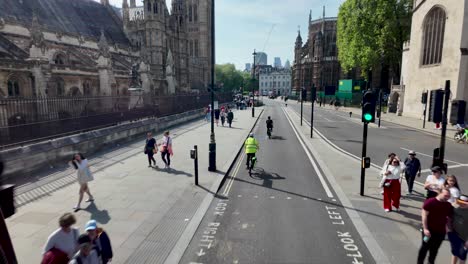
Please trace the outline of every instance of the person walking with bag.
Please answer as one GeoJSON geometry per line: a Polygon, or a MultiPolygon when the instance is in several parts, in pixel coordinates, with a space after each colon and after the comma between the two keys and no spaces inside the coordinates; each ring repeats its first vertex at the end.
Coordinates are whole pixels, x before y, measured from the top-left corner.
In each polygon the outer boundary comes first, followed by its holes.
{"type": "Polygon", "coordinates": [[[170,169],[170,162],[171,164],[170,156],[173,156],[172,142],[172,138],[169,135],[169,131],[166,131],[164,134],[161,145],[160,144],[161,150],[161,155],[162,159],[165,164],[165,168],[170,169]]]}
{"type": "Polygon", "coordinates": [[[144,153],[147,155],[149,164],[148,167],[152,167],[151,161],[152,163],[153,161],[155,168],[156,166],[156,162],[153,156],[156,152],[157,154],[156,141],[152,136],[152,134],[153,133],[149,132],[147,134],[147,137],[144,149],[144,153]]]}
{"type": "Polygon", "coordinates": [[[409,157],[406,158],[404,162],[405,166],[406,166],[405,171],[405,177],[408,187],[408,194],[411,195],[413,190],[413,187],[416,175],[419,177],[421,176],[421,164],[418,158],[416,158],[416,154],[415,151],[409,151],[409,157]]]}
{"type": "Polygon", "coordinates": [[[72,164],[77,171],[77,180],[80,186],[79,193],[79,199],[77,205],[72,208],[76,211],[80,210],[80,206],[83,198],[85,192],[90,197],[85,202],[93,202],[94,198],[89,189],[88,182],[93,181],[94,178],[90,170],[88,161],[82,153],[76,153],[73,157],[72,164]]]}
{"type": "Polygon", "coordinates": [[[392,211],[392,206],[395,207],[395,211],[399,211],[401,194],[400,174],[401,174],[405,167],[403,163],[401,163],[399,158],[396,155],[390,162],[387,167],[386,167],[381,171],[382,179],[379,186],[384,188],[384,192],[383,205],[385,211],[388,212],[392,211]]]}

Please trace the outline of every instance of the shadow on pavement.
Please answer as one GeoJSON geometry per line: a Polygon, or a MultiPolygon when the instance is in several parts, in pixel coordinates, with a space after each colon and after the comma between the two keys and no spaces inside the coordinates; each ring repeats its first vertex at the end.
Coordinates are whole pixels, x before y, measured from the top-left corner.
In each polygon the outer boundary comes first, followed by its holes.
{"type": "Polygon", "coordinates": [[[221,195],[217,193],[212,192],[212,191],[205,187],[201,185],[196,186],[198,187],[213,195],[214,195],[214,197],[219,199],[226,200],[228,199],[228,197],[221,195]]]}
{"type": "Polygon", "coordinates": [[[190,173],[189,173],[179,170],[171,168],[170,169],[159,167],[153,167],[153,169],[160,172],[164,172],[169,174],[178,175],[184,175],[188,177],[192,177],[194,176],[190,173]]]}
{"type": "Polygon", "coordinates": [[[287,139],[281,136],[278,136],[272,135],[270,139],[273,140],[285,140],[287,139]]]}
{"type": "Polygon", "coordinates": [[[90,219],[94,219],[95,220],[99,223],[103,224],[107,224],[110,220],[111,219],[109,214],[107,210],[99,210],[94,202],[91,202],[89,206],[83,209],[85,211],[89,212],[90,214],[90,219]]]}
{"type": "Polygon", "coordinates": [[[257,167],[252,170],[252,174],[250,177],[257,180],[263,180],[263,182],[262,186],[265,187],[270,188],[270,190],[273,186],[273,181],[276,180],[282,180],[287,178],[281,176],[276,173],[272,173],[266,172],[263,168],[257,167]]]}
{"type": "MultiPolygon", "coordinates": [[[[419,230],[421,225],[420,221],[416,222],[411,218],[406,221],[399,220],[384,216],[383,213],[377,212],[373,212],[355,208],[348,207],[343,205],[336,202],[331,202],[322,200],[318,200],[315,198],[308,196],[289,191],[284,190],[272,187],[265,186],[262,184],[241,179],[236,177],[234,180],[240,182],[246,183],[258,186],[265,187],[269,188],[273,190],[302,198],[310,199],[311,201],[325,204],[337,207],[354,211],[361,213],[366,214],[386,220],[390,222],[395,222],[403,224],[411,227],[415,229],[415,230],[419,230]]],[[[399,213],[404,216],[409,215],[408,213],[403,214],[401,210],[399,213]]],[[[373,198],[365,195],[364,197],[373,198]]]]}

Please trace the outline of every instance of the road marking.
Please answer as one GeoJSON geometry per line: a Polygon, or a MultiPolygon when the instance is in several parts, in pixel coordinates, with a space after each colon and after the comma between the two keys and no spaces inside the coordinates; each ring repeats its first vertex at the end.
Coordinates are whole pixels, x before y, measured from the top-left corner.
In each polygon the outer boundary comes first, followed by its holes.
{"type": "Polygon", "coordinates": [[[276,197],[274,196],[270,196],[270,199],[274,199],[276,197]]]}
{"type": "Polygon", "coordinates": [[[232,175],[227,184],[225,189],[223,193],[223,196],[228,196],[229,193],[235,178],[236,178],[240,168],[242,164],[243,158],[244,160],[245,153],[243,152],[239,160],[237,165],[234,170],[232,175]]]}
{"type": "MultiPolygon", "coordinates": [[[[449,169],[464,167],[468,167],[468,164],[461,164],[457,165],[454,165],[448,166],[448,170],[449,169]]],[[[425,169],[420,172],[422,173],[426,173],[431,172],[431,169],[425,169]]]]}
{"type": "MultiPolygon", "coordinates": [[[[417,152],[417,155],[420,155],[428,157],[433,158],[433,156],[423,153],[415,151],[417,152]]],[[[462,165],[462,163],[457,162],[446,159],[443,160],[445,161],[457,164],[458,165],[462,165]]],[[[409,151],[411,150],[406,148],[400,147],[400,149],[408,151],[409,151]]]]}
{"type": "Polygon", "coordinates": [[[287,197],[287,200],[293,199],[291,197],[287,197]]]}
{"type": "Polygon", "coordinates": [[[238,195],[239,198],[243,197],[241,196],[243,195],[238,195]]]}
{"type": "Polygon", "coordinates": [[[306,153],[321,183],[326,193],[329,198],[333,198],[333,195],[325,180],[316,163],[309,152],[308,148],[305,145],[302,138],[298,133],[288,114],[283,107],[282,109],[286,117],[292,128],[298,139],[298,140],[306,153]]]}
{"type": "Polygon", "coordinates": [[[324,117],[322,118],[329,122],[331,122],[333,121],[327,118],[324,117]]]}
{"type": "Polygon", "coordinates": [[[256,195],[253,197],[256,199],[259,197],[256,195]]]}

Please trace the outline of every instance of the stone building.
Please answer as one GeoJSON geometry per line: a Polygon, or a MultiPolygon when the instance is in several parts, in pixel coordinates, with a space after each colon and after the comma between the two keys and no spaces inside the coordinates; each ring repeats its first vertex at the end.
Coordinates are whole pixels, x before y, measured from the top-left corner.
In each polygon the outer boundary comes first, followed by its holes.
{"type": "Polygon", "coordinates": [[[273,67],[264,68],[259,70],[259,90],[261,95],[269,95],[270,92],[280,96],[289,95],[291,91],[291,70],[289,69],[279,68],[273,67]]]}
{"type": "Polygon", "coordinates": [[[337,86],[341,72],[338,60],[336,43],[337,21],[337,17],[325,17],[325,9],[324,7],[323,17],[319,19],[313,20],[311,14],[309,15],[308,26],[308,33],[306,42],[304,44],[299,30],[295,45],[295,56],[292,69],[293,81],[292,93],[298,95],[300,92],[301,88],[306,88],[309,92],[313,83],[318,91],[323,91],[325,86],[337,86]]]}
{"type": "Polygon", "coordinates": [[[130,85],[132,67],[136,71],[145,93],[160,94],[184,93],[206,87],[209,80],[210,57],[209,14],[209,0],[173,0],[171,15],[164,0],[143,0],[144,7],[137,7],[134,0],[123,0],[122,14],[106,0],[99,2],[88,0],[20,0],[1,0],[0,5],[0,97],[7,98],[41,96],[113,95],[126,94],[130,85]],[[166,71],[172,73],[168,77],[166,71]]]}
{"type": "Polygon", "coordinates": [[[411,30],[410,41],[404,44],[404,49],[402,60],[401,86],[394,86],[389,100],[397,105],[397,113],[413,117],[420,118],[423,114],[424,105],[420,102],[423,91],[444,88],[446,79],[451,81],[451,100],[468,100],[468,7],[466,1],[437,0],[415,0],[413,6],[412,26],[411,30]]]}

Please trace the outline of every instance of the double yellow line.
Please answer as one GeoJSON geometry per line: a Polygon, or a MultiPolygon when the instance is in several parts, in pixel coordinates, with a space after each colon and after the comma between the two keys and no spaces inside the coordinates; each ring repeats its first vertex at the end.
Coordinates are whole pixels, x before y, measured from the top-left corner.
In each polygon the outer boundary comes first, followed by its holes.
{"type": "Polygon", "coordinates": [[[243,152],[238,161],[237,165],[233,171],[232,175],[228,181],[228,182],[224,191],[222,194],[224,196],[228,196],[229,193],[235,179],[236,178],[242,164],[242,162],[245,156],[245,152],[243,152]]]}

